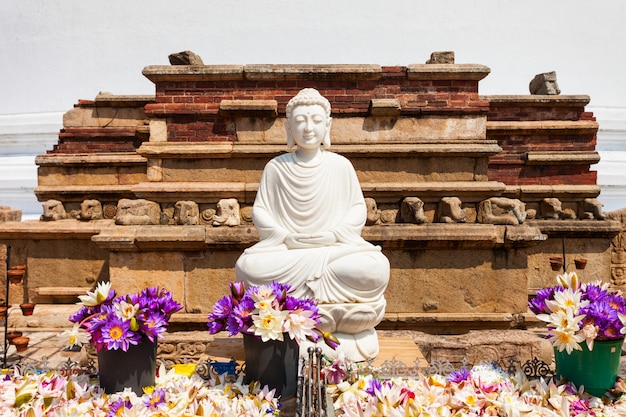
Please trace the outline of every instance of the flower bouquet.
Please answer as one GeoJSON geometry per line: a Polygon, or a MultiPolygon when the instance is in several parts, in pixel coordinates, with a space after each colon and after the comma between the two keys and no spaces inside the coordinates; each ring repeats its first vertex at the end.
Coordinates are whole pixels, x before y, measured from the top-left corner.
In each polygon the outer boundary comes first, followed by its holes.
{"type": "Polygon", "coordinates": [[[576,273],[566,273],[557,276],[558,287],[538,289],[535,298],[529,302],[530,309],[538,319],[547,323],[548,339],[553,343],[556,366],[556,374],[579,386],[584,386],[585,390],[592,395],[601,396],[614,385],[619,371],[622,346],[626,329],[626,300],[620,291],[610,291],[609,284],[599,281],[580,283],[576,273]]]}
{"type": "Polygon", "coordinates": [[[68,319],[75,324],[73,328],[63,333],[70,347],[77,346],[90,342],[97,350],[100,385],[108,394],[129,388],[139,395],[145,386],[154,385],[156,374],[156,340],[162,338],[172,314],[180,310],[182,306],[172,298],[172,294],[163,288],[155,287],[146,288],[140,292],[122,296],[117,296],[110,283],[100,282],[94,291],[79,297],[81,308],[68,319]]]}
{"type": "Polygon", "coordinates": [[[288,285],[275,282],[267,285],[253,286],[245,289],[243,282],[230,283],[231,294],[223,297],[217,301],[208,317],[208,328],[211,335],[226,330],[231,337],[243,333],[245,361],[245,382],[251,383],[256,381],[271,388],[284,400],[295,395],[297,383],[299,346],[305,339],[316,342],[322,339],[334,350],[338,345],[338,340],[331,334],[320,330],[316,327],[321,321],[316,300],[299,298],[288,295],[292,288],[288,285]]]}
{"type": "Polygon", "coordinates": [[[581,343],[585,342],[589,350],[593,350],[595,340],[604,340],[623,339],[626,332],[626,300],[621,292],[610,291],[609,284],[601,281],[586,283],[580,283],[577,274],[573,272],[556,276],[559,286],[540,289],[529,303],[530,310],[536,315],[538,319],[547,323],[548,329],[548,338],[559,351],[565,350],[570,353],[574,350],[582,350],[581,343]]]}
{"type": "Polygon", "coordinates": [[[118,297],[109,282],[100,282],[94,291],[79,297],[81,308],[68,319],[75,324],[72,329],[64,332],[70,347],[79,346],[91,341],[98,351],[102,349],[127,351],[131,345],[138,345],[144,337],[153,342],[162,337],[168,325],[172,314],[180,310],[182,306],[172,298],[172,294],[163,288],[155,287],[147,288],[140,292],[118,297]]]}
{"type": "Polygon", "coordinates": [[[316,327],[321,321],[316,301],[312,299],[306,299],[290,296],[291,287],[287,284],[275,283],[259,286],[251,286],[245,290],[243,282],[232,282],[230,286],[231,294],[223,297],[217,301],[208,317],[208,327],[210,334],[215,334],[221,331],[227,331],[230,336],[234,336],[240,333],[257,336],[264,342],[271,340],[284,341],[284,333],[299,344],[305,339],[315,342],[323,339],[327,345],[334,349],[338,346],[339,342],[332,334],[322,331],[316,327]]]}

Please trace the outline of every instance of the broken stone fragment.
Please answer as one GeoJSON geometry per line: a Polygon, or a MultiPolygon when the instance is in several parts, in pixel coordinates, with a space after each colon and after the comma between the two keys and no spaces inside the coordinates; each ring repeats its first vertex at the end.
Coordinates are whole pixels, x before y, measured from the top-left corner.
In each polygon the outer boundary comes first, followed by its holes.
{"type": "Polygon", "coordinates": [[[454,51],[440,51],[431,53],[430,59],[426,61],[426,64],[455,64],[455,55],[454,51]]]}
{"type": "Polygon", "coordinates": [[[18,209],[13,209],[8,206],[0,206],[0,222],[13,222],[15,221],[20,222],[22,217],[22,210],[18,209]]]}
{"type": "Polygon", "coordinates": [[[531,81],[529,85],[530,94],[535,95],[560,95],[560,90],[558,86],[556,76],[556,72],[552,71],[552,72],[537,74],[531,81]]]}
{"type": "Polygon", "coordinates": [[[173,53],[168,56],[171,65],[204,65],[204,64],[200,56],[191,51],[188,50],[177,53],[173,53]]]}

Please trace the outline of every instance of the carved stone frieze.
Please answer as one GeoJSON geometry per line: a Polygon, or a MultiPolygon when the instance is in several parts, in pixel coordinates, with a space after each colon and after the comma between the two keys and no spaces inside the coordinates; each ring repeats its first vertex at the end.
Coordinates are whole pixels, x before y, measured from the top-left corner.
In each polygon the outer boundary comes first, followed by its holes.
{"type": "Polygon", "coordinates": [[[381,223],[381,210],[378,209],[375,199],[368,197],[364,199],[365,201],[367,212],[366,225],[375,225],[381,223]]]}
{"type": "Polygon", "coordinates": [[[586,220],[593,219],[600,220],[604,220],[605,216],[602,209],[603,205],[598,199],[594,198],[587,198],[579,203],[579,209],[578,218],[586,220]]]}
{"type": "Polygon", "coordinates": [[[197,225],[200,223],[199,216],[199,211],[198,204],[193,201],[178,201],[175,206],[174,214],[173,216],[174,224],[181,225],[197,225]]]}
{"type": "Polygon", "coordinates": [[[65,219],[68,217],[65,209],[62,202],[58,200],[51,199],[43,203],[43,214],[40,219],[43,221],[53,221],[65,219]]]}
{"type": "Polygon", "coordinates": [[[400,214],[401,222],[405,223],[422,224],[426,222],[426,217],[424,213],[424,205],[423,201],[416,197],[405,197],[401,204],[400,210],[400,214]]]}
{"type": "Polygon", "coordinates": [[[161,221],[161,209],[158,203],[142,199],[135,200],[127,199],[121,199],[118,203],[115,221],[116,225],[158,225],[161,221]]]}
{"type": "Polygon", "coordinates": [[[462,203],[459,197],[443,197],[440,201],[437,207],[437,221],[441,223],[464,223],[466,220],[466,213],[462,207],[462,203]]]}
{"type": "Polygon", "coordinates": [[[576,219],[576,213],[571,209],[567,208],[563,208],[562,203],[558,198],[544,198],[540,204],[540,217],[544,219],[558,220],[561,219],[576,219]]]}
{"type": "Polygon", "coordinates": [[[492,197],[479,203],[477,210],[477,219],[479,223],[487,224],[506,225],[514,225],[523,224],[525,221],[527,216],[524,203],[517,199],[513,199],[501,197],[492,197]]]}
{"type": "Polygon", "coordinates": [[[200,214],[199,221],[200,219],[200,224],[211,225],[213,224],[213,220],[216,212],[216,210],[212,208],[210,208],[203,210],[200,214]]]}
{"type": "Polygon", "coordinates": [[[220,200],[217,204],[217,209],[214,217],[213,218],[213,226],[220,226],[224,225],[229,226],[237,226],[241,224],[241,220],[239,210],[239,204],[236,198],[232,198],[220,200]]]}
{"type": "Polygon", "coordinates": [[[104,218],[103,212],[102,205],[99,200],[92,199],[84,200],[81,204],[78,219],[82,221],[99,220],[104,218]]]}
{"type": "Polygon", "coordinates": [[[247,225],[253,224],[252,215],[252,206],[246,206],[240,208],[240,212],[241,224],[249,224],[247,225]]]}

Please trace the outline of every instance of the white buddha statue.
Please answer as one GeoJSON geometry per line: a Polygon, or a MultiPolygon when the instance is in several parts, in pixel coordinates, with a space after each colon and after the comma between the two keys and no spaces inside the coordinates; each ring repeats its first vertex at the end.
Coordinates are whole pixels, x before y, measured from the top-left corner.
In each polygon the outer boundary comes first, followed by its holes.
{"type": "Polygon", "coordinates": [[[301,91],[289,101],[286,112],[288,148],[298,145],[294,152],[283,154],[271,160],[264,169],[252,211],[253,222],[259,233],[260,241],[244,251],[236,264],[236,277],[249,285],[261,285],[275,281],[289,284],[295,289],[294,296],[317,298],[323,320],[322,330],[333,332],[341,344],[338,349],[343,351],[348,359],[360,361],[376,357],[379,349],[377,336],[374,327],[382,320],[386,303],[383,295],[389,280],[389,263],[380,248],[364,240],[360,235],[367,216],[367,209],[357,176],[352,165],[345,157],[322,149],[330,147],[330,103],[315,89],[308,88],[301,91]]]}

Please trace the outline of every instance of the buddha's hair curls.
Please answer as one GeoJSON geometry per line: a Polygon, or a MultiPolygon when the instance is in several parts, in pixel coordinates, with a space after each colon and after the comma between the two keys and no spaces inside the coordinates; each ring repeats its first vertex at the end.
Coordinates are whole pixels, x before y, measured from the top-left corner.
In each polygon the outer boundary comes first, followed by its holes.
{"type": "Polygon", "coordinates": [[[331,109],[330,102],[324,97],[314,88],[307,88],[300,90],[297,95],[290,99],[286,107],[286,117],[290,118],[293,110],[296,106],[303,105],[320,105],[325,111],[327,117],[330,117],[331,113],[331,109]]]}

